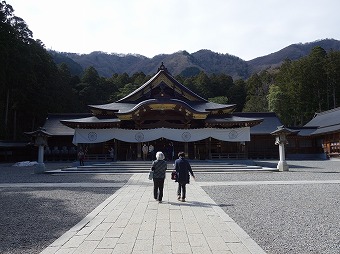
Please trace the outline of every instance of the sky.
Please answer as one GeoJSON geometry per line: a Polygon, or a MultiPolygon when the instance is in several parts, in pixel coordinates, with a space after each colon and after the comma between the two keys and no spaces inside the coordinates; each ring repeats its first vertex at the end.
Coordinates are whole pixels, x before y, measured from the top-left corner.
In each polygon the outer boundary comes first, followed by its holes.
{"type": "Polygon", "coordinates": [[[123,54],[139,54],[150,58],[159,54],[170,54],[184,50],[190,53],[203,49],[207,49],[218,53],[234,55],[244,60],[249,60],[272,53],[292,44],[312,42],[317,40],[329,38],[340,40],[340,0],[334,0],[177,0],[57,0],[5,0],[14,8],[14,15],[24,19],[29,28],[33,33],[33,37],[42,41],[46,48],[61,52],[68,52],[86,54],[96,51],[123,54]]]}

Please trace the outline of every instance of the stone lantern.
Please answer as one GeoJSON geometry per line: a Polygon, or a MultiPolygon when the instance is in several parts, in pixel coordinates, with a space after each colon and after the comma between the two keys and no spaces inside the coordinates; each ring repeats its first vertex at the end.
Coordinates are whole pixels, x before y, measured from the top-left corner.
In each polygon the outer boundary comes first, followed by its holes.
{"type": "Polygon", "coordinates": [[[35,168],[34,173],[42,173],[45,171],[44,156],[44,147],[47,146],[47,138],[51,136],[51,134],[47,132],[46,131],[46,130],[40,127],[36,131],[30,132],[26,132],[24,133],[30,136],[34,139],[34,145],[37,146],[38,146],[38,163],[35,168]]]}
{"type": "Polygon", "coordinates": [[[279,155],[280,161],[278,162],[277,169],[280,171],[289,171],[289,167],[285,159],[285,145],[288,144],[287,137],[289,135],[293,133],[296,133],[296,131],[291,130],[287,128],[282,125],[277,127],[277,130],[276,130],[270,133],[275,136],[276,136],[275,143],[275,144],[279,146],[279,155]]]}

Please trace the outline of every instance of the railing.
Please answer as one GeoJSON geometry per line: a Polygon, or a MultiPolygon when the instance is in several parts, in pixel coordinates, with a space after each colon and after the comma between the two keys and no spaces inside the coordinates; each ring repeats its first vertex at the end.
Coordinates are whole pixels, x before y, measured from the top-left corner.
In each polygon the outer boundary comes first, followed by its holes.
{"type": "MultiPolygon", "coordinates": [[[[57,154],[45,154],[44,158],[45,158],[46,161],[70,161],[78,160],[77,155],[78,154],[66,154],[61,153],[57,154]]],[[[111,160],[111,156],[110,158],[109,154],[86,154],[85,157],[85,161],[106,161],[111,160]]]]}
{"type": "Polygon", "coordinates": [[[93,160],[98,161],[107,160],[111,160],[110,156],[108,155],[110,154],[86,154],[85,156],[85,160],[93,160]]]}
{"type": "Polygon", "coordinates": [[[247,157],[245,153],[211,153],[212,160],[213,159],[246,159],[247,157]]]}
{"type": "Polygon", "coordinates": [[[258,151],[256,152],[252,151],[248,151],[248,158],[251,159],[277,159],[279,155],[278,151],[271,150],[269,151],[258,151]]]}
{"type": "Polygon", "coordinates": [[[328,157],[332,157],[335,158],[336,157],[340,157],[340,153],[336,152],[331,152],[333,153],[328,153],[328,157]]]}

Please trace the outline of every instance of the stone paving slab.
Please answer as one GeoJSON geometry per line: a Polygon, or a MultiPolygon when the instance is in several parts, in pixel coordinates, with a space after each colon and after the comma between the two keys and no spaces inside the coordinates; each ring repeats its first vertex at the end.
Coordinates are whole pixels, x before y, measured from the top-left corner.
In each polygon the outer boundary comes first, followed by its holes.
{"type": "Polygon", "coordinates": [[[230,186],[259,185],[306,185],[313,184],[311,185],[318,184],[340,184],[340,180],[301,180],[297,181],[233,181],[213,182],[198,182],[197,184],[200,186],[230,186]]]}
{"type": "Polygon", "coordinates": [[[124,183],[85,183],[80,182],[78,183],[2,183],[0,184],[0,188],[79,188],[119,188],[124,186],[124,183]]]}
{"type": "Polygon", "coordinates": [[[177,184],[168,177],[165,182],[163,203],[159,203],[153,199],[153,183],[147,179],[147,174],[134,174],[126,184],[96,208],[80,222],[41,252],[42,254],[57,253],[120,253],[191,253],[258,254],[265,253],[263,249],[247,235],[245,231],[241,228],[208,196],[198,183],[193,180],[187,187],[187,202],[178,202],[176,194],[177,184]]]}

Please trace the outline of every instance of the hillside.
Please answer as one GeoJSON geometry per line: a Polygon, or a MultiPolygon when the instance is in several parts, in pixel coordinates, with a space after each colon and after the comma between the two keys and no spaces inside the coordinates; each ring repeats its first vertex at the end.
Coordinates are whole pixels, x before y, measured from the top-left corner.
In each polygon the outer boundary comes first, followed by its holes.
{"type": "Polygon", "coordinates": [[[129,55],[109,54],[102,52],[93,52],[89,54],[62,53],[52,52],[51,53],[57,64],[61,63],[60,59],[71,59],[67,62],[74,62],[79,64],[84,69],[93,66],[98,72],[100,76],[109,77],[116,73],[122,73],[126,72],[130,75],[141,71],[148,75],[156,73],[161,62],[164,62],[168,70],[174,75],[184,74],[185,75],[196,74],[201,70],[209,74],[222,72],[227,73],[235,78],[247,78],[248,74],[248,67],[245,61],[237,57],[226,54],[221,54],[206,50],[201,50],[192,54],[185,51],[181,51],[170,54],[163,54],[157,55],[152,58],[148,58],[140,55],[129,55]]]}
{"type": "Polygon", "coordinates": [[[247,62],[249,66],[250,73],[254,73],[265,69],[278,67],[285,59],[296,60],[304,56],[308,55],[313,48],[317,46],[321,47],[328,52],[331,50],[336,51],[340,51],[340,41],[332,39],[324,39],[326,40],[321,40],[307,43],[303,44],[302,43],[290,45],[274,53],[264,56],[253,59],[247,62]]]}
{"type": "Polygon", "coordinates": [[[79,66],[83,69],[93,66],[98,72],[100,76],[109,77],[116,73],[122,73],[126,72],[130,75],[141,71],[148,75],[155,74],[162,61],[174,76],[180,74],[186,76],[194,75],[202,71],[208,74],[217,73],[224,73],[231,76],[235,79],[241,78],[246,79],[256,72],[270,68],[278,67],[285,59],[296,60],[309,54],[313,47],[320,46],[328,52],[329,50],[340,51],[340,41],[333,39],[325,39],[307,43],[292,44],[276,52],[247,61],[242,60],[238,57],[227,54],[221,54],[206,49],[200,50],[191,54],[186,51],[179,51],[172,54],[161,54],[150,58],[140,55],[134,55],[110,54],[98,51],[87,54],[63,53],[51,51],[51,54],[57,64],[64,62],[69,65],[72,73],[79,72],[79,66]]]}

